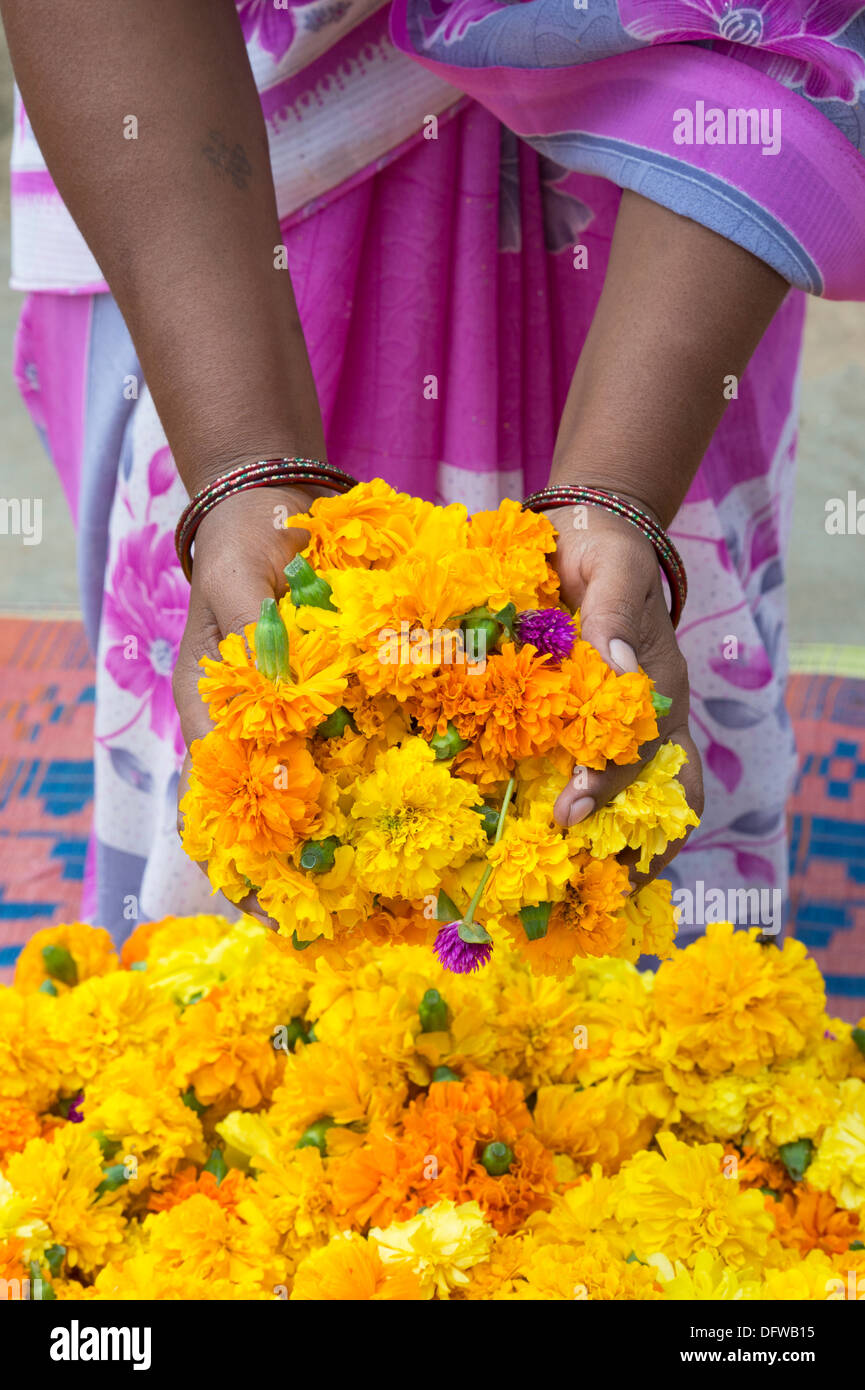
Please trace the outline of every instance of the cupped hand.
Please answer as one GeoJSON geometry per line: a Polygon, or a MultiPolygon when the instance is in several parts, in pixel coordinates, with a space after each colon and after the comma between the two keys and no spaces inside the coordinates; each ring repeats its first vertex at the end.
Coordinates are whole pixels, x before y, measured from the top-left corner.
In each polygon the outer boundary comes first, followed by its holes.
{"type": "MultiPolygon", "coordinates": [[[[687,667],[676,640],[663,591],[658,563],[651,543],[629,522],[599,508],[581,509],[563,508],[550,514],[559,534],[555,563],[559,575],[563,600],[573,610],[580,608],[582,635],[617,672],[634,672],[641,666],[654,681],[657,692],[673,700],[668,714],[658,719],[659,739],[640,748],[640,761],[624,766],[612,765],[603,772],[574,768],[574,777],[556,801],[555,818],[563,826],[577,824],[635,780],[663,742],[671,741],[685,748],[688,760],[679,774],[689,803],[699,817],[703,810],[702,762],[688,728],[689,688],[687,667]],[[588,524],[580,528],[573,523],[584,518],[588,511],[588,524]]],[[[673,842],[653,860],[648,874],[635,873],[636,852],[627,851],[618,857],[629,866],[634,884],[640,886],[659,874],[681,849],[687,836],[673,842]]]]}
{"type": "MultiPolygon", "coordinates": [[[[189,612],[174,671],[173,690],[186,748],[212,728],[209,714],[198,693],[201,656],[219,657],[218,643],[229,633],[242,633],[245,626],[258,620],[262,599],[281,596],[286,590],[284,567],[307,544],[308,532],[284,527],[286,517],[309,510],[314,494],[299,488],[258,488],[226,498],[203,519],[196,535],[189,612]]],[[[270,926],[275,925],[251,895],[236,905],[270,926]]],[[[187,790],[191,759],[187,752],[180,778],[178,802],[187,790]]],[[[183,822],[178,810],[178,832],[183,822]]]]}

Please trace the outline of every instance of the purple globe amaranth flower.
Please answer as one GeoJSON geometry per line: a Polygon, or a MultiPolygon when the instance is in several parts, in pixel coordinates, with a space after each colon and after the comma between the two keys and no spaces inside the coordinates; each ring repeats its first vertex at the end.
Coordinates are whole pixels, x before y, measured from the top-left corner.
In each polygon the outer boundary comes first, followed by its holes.
{"type": "Polygon", "coordinates": [[[83,1122],[84,1117],[81,1110],[84,1100],[84,1092],[80,1091],[73,1099],[69,1105],[67,1113],[67,1120],[71,1123],[79,1123],[83,1122]]]}
{"type": "Polygon", "coordinates": [[[488,943],[471,943],[463,941],[459,934],[460,921],[453,921],[443,926],[436,936],[433,949],[443,967],[452,973],[461,974],[473,973],[488,963],[492,953],[492,945],[488,943]]]}
{"type": "Polygon", "coordinates": [[[570,656],[576,639],[576,629],[572,618],[558,607],[539,610],[525,610],[517,615],[514,626],[520,645],[531,643],[541,655],[549,655],[557,664],[570,656]]]}

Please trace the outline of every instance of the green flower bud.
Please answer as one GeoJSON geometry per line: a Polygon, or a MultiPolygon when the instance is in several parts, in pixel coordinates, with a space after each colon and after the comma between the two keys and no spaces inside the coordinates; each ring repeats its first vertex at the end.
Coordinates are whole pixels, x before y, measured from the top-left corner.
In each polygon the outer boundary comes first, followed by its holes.
{"type": "Polygon", "coordinates": [[[78,972],[76,963],[70,952],[66,948],[55,945],[49,945],[42,948],[42,956],[46,972],[51,978],[70,986],[78,985],[78,972]]]}
{"type": "Polygon", "coordinates": [[[431,1084],[453,1081],[458,1081],[461,1079],[458,1074],[448,1067],[442,1065],[435,1068],[432,1075],[431,1084]]]}
{"type": "Polygon", "coordinates": [[[61,1272],[62,1267],[67,1251],[64,1245],[56,1244],[47,1248],[44,1253],[44,1258],[52,1277],[57,1278],[61,1272]]]}
{"type": "Polygon", "coordinates": [[[434,989],[430,989],[425,992],[418,1009],[422,1033],[446,1031],[448,1026],[448,1012],[446,1003],[438,991],[434,989]]]}
{"type": "Polygon", "coordinates": [[[51,1284],[43,1277],[39,1262],[32,1259],[29,1263],[29,1275],[31,1286],[38,1290],[36,1297],[41,1301],[56,1301],[56,1294],[51,1284]]]}
{"type": "Polygon", "coordinates": [[[285,576],[289,585],[291,599],[295,606],[311,606],[333,611],[337,611],[331,600],[332,590],[330,585],[321,577],[317,575],[307,560],[298,554],[285,568],[285,576]]]}
{"type": "Polygon", "coordinates": [[[653,690],[651,700],[653,709],[656,715],[660,717],[666,716],[669,712],[673,703],[671,698],[660,694],[653,690]]]}
{"type": "Polygon", "coordinates": [[[275,598],[262,599],[259,619],[255,628],[256,667],[268,680],[275,681],[290,679],[289,662],[289,643],[288,632],[282,619],[275,598]]]}
{"type": "Polygon", "coordinates": [[[348,727],[356,732],[356,726],[350,711],[344,707],[338,707],[314,730],[317,736],[327,739],[340,737],[348,727]]]}
{"type": "Polygon", "coordinates": [[[124,1185],[128,1180],[124,1164],[114,1164],[104,1169],[104,1177],[96,1189],[96,1196],[100,1197],[108,1192],[114,1191],[124,1185]]]}
{"type": "Polygon", "coordinates": [[[341,844],[337,836],[330,836],[321,841],[311,840],[306,842],[301,849],[299,862],[301,868],[310,873],[319,874],[326,873],[334,867],[336,849],[341,844]]]}
{"type": "Polygon", "coordinates": [[[492,943],[493,939],[482,924],[473,920],[469,922],[464,920],[459,922],[458,933],[460,939],[471,944],[487,944],[492,943]]]}
{"type": "Polygon", "coordinates": [[[445,734],[435,734],[430,740],[430,746],[434,751],[436,760],[442,761],[451,759],[460,751],[468,746],[468,742],[461,738],[455,726],[449,722],[445,734]]]}
{"type": "Polygon", "coordinates": [[[216,1180],[217,1186],[219,1186],[229,1171],[222,1151],[218,1148],[214,1148],[211,1153],[204,1167],[203,1171],[213,1174],[216,1180]]]}
{"type": "Polygon", "coordinates": [[[862,1054],[865,1056],[865,1030],[861,1027],[854,1027],[851,1033],[851,1039],[862,1054]]]}
{"type": "Polygon", "coordinates": [[[38,992],[54,997],[58,997],[58,990],[51,980],[46,979],[40,986],[38,992]]]}
{"type": "Polygon", "coordinates": [[[546,935],[552,906],[551,902],[545,902],[538,905],[522,907],[519,914],[527,939],[531,941],[542,939],[546,935]]]}
{"type": "Polygon", "coordinates": [[[293,931],[291,939],[293,947],[298,951],[302,951],[309,948],[314,943],[313,940],[299,940],[296,930],[293,931]]]}
{"type": "Polygon", "coordinates": [[[92,1131],[92,1137],[98,1142],[103,1158],[108,1162],[115,1157],[121,1146],[119,1141],[109,1140],[103,1131],[92,1131]]]}
{"type": "Polygon", "coordinates": [[[147,970],[147,961],[138,961],[132,963],[129,968],[133,971],[137,971],[142,972],[147,970]]]}
{"type": "Polygon", "coordinates": [[[190,1086],[187,1090],[182,1093],[180,1097],[183,1103],[197,1115],[203,1114],[206,1108],[197,1098],[193,1086],[190,1086]]]}
{"type": "Polygon", "coordinates": [[[478,806],[472,808],[476,813],[480,815],[484,832],[489,841],[493,840],[498,829],[499,815],[498,811],[484,803],[478,806]]]}
{"type": "Polygon", "coordinates": [[[285,1038],[286,1046],[289,1051],[293,1052],[298,1042],[301,1041],[306,1042],[308,1039],[305,1020],[295,1015],[290,1021],[285,1030],[285,1038]]]}
{"type": "Polygon", "coordinates": [[[323,1117],[307,1128],[302,1135],[296,1146],[298,1148],[317,1147],[322,1155],[326,1155],[327,1150],[326,1143],[326,1133],[332,1127],[336,1127],[332,1117],[323,1117]]]}
{"type": "Polygon", "coordinates": [[[788,1173],[794,1182],[801,1182],[813,1156],[814,1148],[812,1141],[806,1138],[778,1146],[778,1154],[788,1173]]]}
{"type": "Polygon", "coordinates": [[[493,649],[498,640],[502,630],[500,625],[486,607],[480,607],[472,610],[462,619],[461,626],[464,633],[472,633],[477,634],[470,648],[472,654],[476,656],[484,656],[493,649]]]}
{"type": "Polygon", "coordinates": [[[513,1150],[507,1145],[500,1141],[494,1141],[486,1145],[481,1156],[481,1162],[489,1175],[495,1177],[501,1176],[508,1172],[514,1160],[513,1150]]]}

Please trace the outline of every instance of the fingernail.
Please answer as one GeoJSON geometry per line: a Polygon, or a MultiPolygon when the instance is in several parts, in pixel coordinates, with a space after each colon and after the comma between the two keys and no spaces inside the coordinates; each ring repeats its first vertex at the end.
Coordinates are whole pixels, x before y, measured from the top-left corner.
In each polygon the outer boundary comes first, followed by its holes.
{"type": "Polygon", "coordinates": [[[595,803],[592,797],[580,797],[572,806],[568,815],[568,826],[576,825],[590,815],[595,810],[595,803]]]}
{"type": "Polygon", "coordinates": [[[610,655],[612,660],[622,671],[634,673],[638,671],[638,663],[636,655],[632,647],[621,639],[612,639],[609,644],[610,655]]]}

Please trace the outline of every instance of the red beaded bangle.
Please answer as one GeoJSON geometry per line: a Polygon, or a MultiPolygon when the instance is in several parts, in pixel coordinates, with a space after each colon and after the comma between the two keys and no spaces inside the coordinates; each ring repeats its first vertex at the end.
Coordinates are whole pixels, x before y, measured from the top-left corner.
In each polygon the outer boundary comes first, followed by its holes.
{"type": "Polygon", "coordinates": [[[523,508],[538,511],[568,506],[583,505],[598,506],[619,516],[628,521],[645,535],[655,550],[661,569],[668,581],[671,599],[670,617],[674,628],[678,625],[687,596],[687,577],[681,556],[663,528],[644,510],[618,494],[601,489],[576,485],[552,484],[529,496],[523,504],[523,508]]]}
{"type": "Polygon", "coordinates": [[[198,528],[205,516],[219,503],[229,497],[254,488],[295,484],[329,487],[335,492],[344,493],[357,485],[356,480],[344,471],[324,461],[297,457],[280,459],[262,460],[236,468],[216,479],[193,497],[181,515],[175,531],[175,548],[185,577],[191,581],[192,567],[192,545],[198,528]]]}

